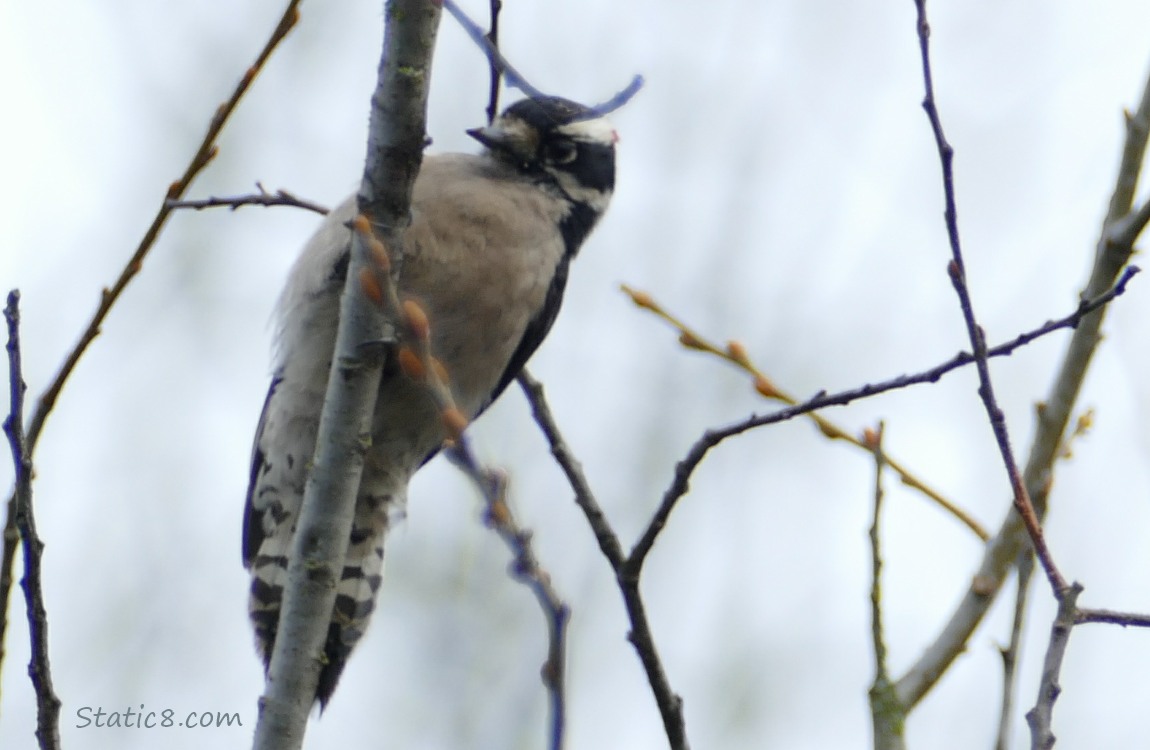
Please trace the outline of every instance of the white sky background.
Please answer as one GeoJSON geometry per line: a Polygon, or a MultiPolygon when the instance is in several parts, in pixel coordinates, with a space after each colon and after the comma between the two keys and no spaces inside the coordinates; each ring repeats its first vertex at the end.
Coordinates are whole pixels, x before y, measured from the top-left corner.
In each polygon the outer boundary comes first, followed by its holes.
{"type": "MultiPolygon", "coordinates": [[[[922,101],[913,3],[804,1],[683,3],[587,1],[506,4],[502,36],[506,53],[540,88],[584,101],[602,101],[641,71],[648,86],[615,120],[621,135],[618,191],[610,213],[575,264],[563,316],[532,364],[607,513],[629,546],[672,476],[673,465],[705,429],[770,409],[731,368],[679,349],[667,328],[626,302],[617,284],[638,285],[716,339],[739,338],[780,385],[803,396],[927,368],[967,346],[949,281],[939,171],[922,101]]],[[[288,266],[318,220],[303,211],[253,209],[177,214],[68,385],[38,447],[35,491],[65,748],[248,747],[263,681],[246,620],[247,577],[240,563],[240,522],[251,436],[268,381],[269,312],[288,266]],[[80,707],[125,708],[240,712],[243,729],[77,730],[80,707]]],[[[0,0],[0,287],[22,289],[24,353],[30,400],[42,391],[193,151],[211,115],[261,46],[283,3],[20,2],[0,0]]],[[[866,536],[873,479],[869,455],[825,440],[805,422],[740,436],[707,457],[655,549],[644,577],[649,612],[671,682],[685,700],[688,732],[696,748],[869,748],[866,693],[871,677],[866,536]]],[[[1123,107],[1135,105],[1150,61],[1150,4],[1136,0],[935,3],[932,7],[937,95],[956,158],[960,221],[976,308],[992,342],[1071,311],[1083,284],[1119,157],[1123,107]]],[[[306,747],[540,748],[546,711],[538,673],[545,651],[542,621],[527,590],[506,577],[507,552],[477,520],[478,499],[449,466],[436,461],[414,480],[408,522],[391,536],[382,605],[326,716],[310,725],[306,747]]],[[[249,192],[255,180],[332,205],[357,185],[381,35],[380,2],[304,3],[302,20],[243,102],[192,197],[249,192]]],[[[1083,605],[1150,611],[1150,349],[1146,344],[1150,281],[1140,276],[1113,309],[1081,405],[1096,408],[1096,428],[1058,469],[1048,538],[1064,572],[1086,584],[1083,605]]],[[[609,570],[515,387],[474,430],[482,455],[513,473],[513,501],[574,615],[570,637],[570,749],[666,747],[609,570]]],[[[969,372],[827,414],[852,430],[886,419],[888,450],[993,528],[1007,509],[1007,484],[969,372]]],[[[969,579],[982,548],[962,527],[887,478],[885,609],[892,671],[900,675],[933,637],[969,579]]],[[[1144,740],[1150,635],[1093,625],[1073,632],[1055,716],[1059,747],[1130,747],[1144,740]]],[[[1010,608],[1000,605],[908,725],[911,748],[991,747],[1010,608]]],[[[471,42],[445,17],[436,59],[429,127],[436,150],[472,150],[464,129],[482,123],[488,68],[471,42]]],[[[992,366],[1018,454],[1030,445],[1033,403],[1045,393],[1068,336],[1062,332],[992,366]]],[[[0,747],[33,747],[34,716],[22,600],[14,599],[3,667],[0,747]]],[[[1043,582],[1028,628],[1014,741],[1028,743],[1022,711],[1032,705],[1052,604],[1043,582]]]]}

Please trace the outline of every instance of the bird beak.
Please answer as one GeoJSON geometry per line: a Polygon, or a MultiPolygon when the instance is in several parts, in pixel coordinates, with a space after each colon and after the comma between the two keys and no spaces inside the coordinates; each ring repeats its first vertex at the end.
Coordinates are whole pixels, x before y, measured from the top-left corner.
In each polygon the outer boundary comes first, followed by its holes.
{"type": "Polygon", "coordinates": [[[471,129],[464,131],[470,136],[488,148],[495,150],[499,150],[508,151],[513,149],[515,140],[509,132],[499,127],[492,125],[471,129]]]}

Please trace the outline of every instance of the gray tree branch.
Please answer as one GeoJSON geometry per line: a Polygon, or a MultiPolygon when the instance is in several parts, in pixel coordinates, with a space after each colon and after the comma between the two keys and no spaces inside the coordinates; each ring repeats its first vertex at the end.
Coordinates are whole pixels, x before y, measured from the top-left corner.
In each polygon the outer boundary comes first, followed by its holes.
{"type": "MultiPolygon", "coordinates": [[[[256,729],[254,748],[266,750],[301,747],[315,692],[324,640],[333,608],[342,557],[346,551],[369,430],[381,374],[383,342],[395,339],[395,321],[388,322],[361,289],[361,274],[371,263],[362,231],[353,232],[351,257],[341,304],[339,330],[320,423],[316,449],[293,542],[280,622],[256,729]]],[[[432,56],[441,8],[430,0],[390,0],[386,5],[384,42],[376,88],[373,94],[364,174],[359,193],[359,207],[391,255],[393,275],[401,272],[402,232],[408,224],[412,187],[421,164],[432,56]]]]}

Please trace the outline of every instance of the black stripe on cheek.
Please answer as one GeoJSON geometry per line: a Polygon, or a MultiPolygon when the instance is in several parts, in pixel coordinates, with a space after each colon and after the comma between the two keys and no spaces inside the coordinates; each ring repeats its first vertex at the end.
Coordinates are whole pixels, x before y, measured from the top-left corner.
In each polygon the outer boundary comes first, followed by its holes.
{"type": "MultiPolygon", "coordinates": [[[[574,256],[601,216],[596,210],[584,203],[571,203],[569,213],[560,221],[559,228],[565,247],[565,255],[569,258],[574,256]]],[[[566,275],[566,268],[562,268],[564,279],[566,275]]]]}
{"type": "Polygon", "coordinates": [[[569,169],[570,173],[584,186],[604,193],[613,191],[615,180],[615,162],[614,145],[576,141],[578,156],[569,169]]]}

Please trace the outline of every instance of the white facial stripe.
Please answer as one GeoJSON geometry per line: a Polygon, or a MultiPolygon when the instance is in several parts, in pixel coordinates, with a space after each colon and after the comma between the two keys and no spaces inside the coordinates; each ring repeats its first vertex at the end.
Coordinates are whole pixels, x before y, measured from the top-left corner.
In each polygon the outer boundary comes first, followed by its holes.
{"type": "Polygon", "coordinates": [[[612,191],[600,191],[583,185],[571,175],[564,172],[553,172],[552,173],[566,197],[575,202],[585,204],[592,208],[598,215],[605,212],[612,196],[612,191]]]}
{"type": "Polygon", "coordinates": [[[594,119],[577,121],[561,127],[557,131],[576,140],[609,144],[615,144],[618,140],[618,136],[612,124],[604,117],[599,117],[594,119]]]}

